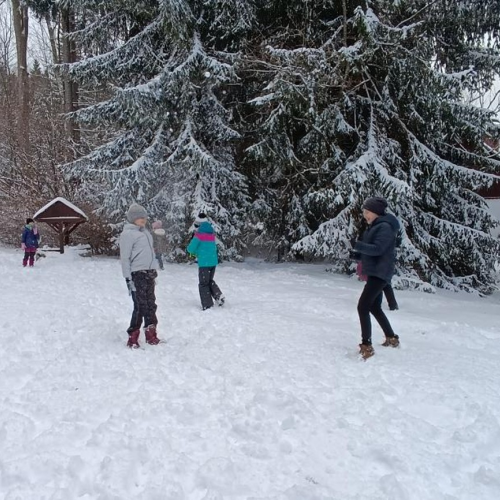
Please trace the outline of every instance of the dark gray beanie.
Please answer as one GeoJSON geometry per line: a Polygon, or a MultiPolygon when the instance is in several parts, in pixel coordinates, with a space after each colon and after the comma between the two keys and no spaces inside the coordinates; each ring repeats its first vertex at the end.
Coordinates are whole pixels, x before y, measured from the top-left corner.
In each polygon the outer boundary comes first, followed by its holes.
{"type": "Polygon", "coordinates": [[[129,207],[129,208],[126,215],[127,221],[131,223],[134,223],[137,219],[142,218],[147,218],[147,213],[145,209],[141,205],[134,203],[129,207]]]}
{"type": "Polygon", "coordinates": [[[386,200],[381,197],[373,197],[365,200],[364,204],[363,204],[362,208],[367,210],[378,215],[384,215],[388,204],[386,200]]]}

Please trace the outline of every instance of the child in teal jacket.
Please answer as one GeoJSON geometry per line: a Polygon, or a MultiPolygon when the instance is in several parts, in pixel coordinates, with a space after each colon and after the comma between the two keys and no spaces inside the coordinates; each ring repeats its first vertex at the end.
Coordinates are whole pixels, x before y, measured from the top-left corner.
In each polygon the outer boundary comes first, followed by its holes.
{"type": "Polygon", "coordinates": [[[212,226],[207,220],[205,214],[200,213],[194,227],[198,228],[187,248],[188,253],[196,256],[199,268],[199,292],[203,311],[214,306],[214,299],[221,307],[224,303],[225,299],[220,289],[214,280],[215,269],[218,263],[217,250],[214,231],[212,226]]]}

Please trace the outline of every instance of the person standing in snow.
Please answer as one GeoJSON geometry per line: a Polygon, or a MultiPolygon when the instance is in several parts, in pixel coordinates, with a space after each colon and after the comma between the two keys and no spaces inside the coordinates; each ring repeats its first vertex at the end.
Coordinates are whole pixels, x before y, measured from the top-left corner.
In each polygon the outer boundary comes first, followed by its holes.
{"type": "Polygon", "coordinates": [[[214,299],[220,307],[224,304],[225,298],[220,289],[214,280],[215,269],[218,264],[216,241],[214,231],[212,226],[208,221],[204,213],[200,213],[194,223],[194,225],[197,229],[187,248],[187,252],[197,258],[199,269],[199,291],[202,309],[205,310],[214,306],[214,299]]]}
{"type": "Polygon", "coordinates": [[[146,210],[138,204],[132,204],[127,213],[127,222],[124,226],[119,242],[122,271],[134,305],[130,326],[127,330],[129,337],[127,346],[131,348],[140,348],[138,341],[142,324],[144,321],[146,342],[151,345],[157,345],[160,341],[157,336],[157,325],[155,287],[158,264],[155,256],[152,236],[146,228],[147,216],[146,210]]]}
{"type": "Polygon", "coordinates": [[[33,218],[28,218],[22,232],[22,240],[21,247],[25,252],[22,264],[24,268],[29,264],[29,268],[34,266],[36,251],[39,245],[40,236],[38,232],[38,229],[34,222],[33,218]]]}
{"type": "Polygon", "coordinates": [[[166,253],[167,249],[167,239],[165,230],[162,227],[162,222],[158,220],[152,223],[153,233],[153,244],[154,248],[155,256],[158,261],[160,269],[164,270],[163,260],[162,256],[166,253]]]}
{"type": "Polygon", "coordinates": [[[369,226],[364,233],[361,241],[355,243],[354,252],[360,256],[362,265],[362,273],[368,277],[358,303],[358,312],[361,326],[362,342],[359,346],[361,356],[366,359],[374,355],[374,350],[372,344],[372,331],[370,313],[374,316],[385,334],[386,339],[382,346],[399,347],[399,338],[394,332],[387,317],[382,310],[382,295],[385,288],[391,281],[394,271],[396,238],[399,228],[399,223],[395,216],[386,213],[387,201],[380,197],[373,197],[366,200],[363,205],[363,216],[369,226]]]}

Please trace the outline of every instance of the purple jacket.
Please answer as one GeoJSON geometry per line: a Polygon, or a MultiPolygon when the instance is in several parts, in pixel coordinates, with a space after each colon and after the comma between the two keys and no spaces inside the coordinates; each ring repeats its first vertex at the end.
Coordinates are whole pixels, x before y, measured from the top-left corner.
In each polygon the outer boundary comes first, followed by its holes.
{"type": "Polygon", "coordinates": [[[39,234],[34,232],[33,228],[28,225],[24,225],[26,226],[23,228],[22,237],[22,243],[24,243],[27,249],[28,248],[38,248],[40,235],[39,234]]]}

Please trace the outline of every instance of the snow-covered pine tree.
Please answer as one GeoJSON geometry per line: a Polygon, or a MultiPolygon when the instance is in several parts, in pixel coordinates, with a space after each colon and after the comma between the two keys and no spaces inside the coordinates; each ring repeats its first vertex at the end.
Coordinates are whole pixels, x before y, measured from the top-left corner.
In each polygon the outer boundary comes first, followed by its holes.
{"type": "Polygon", "coordinates": [[[424,2],[411,0],[396,2],[386,0],[356,6],[347,1],[344,12],[335,12],[325,3],[315,4],[315,15],[305,17],[300,34],[315,33],[301,44],[294,42],[297,30],[273,39],[267,46],[273,76],[253,102],[265,109],[259,136],[249,151],[261,159],[280,158],[272,164],[276,171],[273,178],[286,180],[286,188],[272,193],[274,204],[282,207],[281,219],[310,234],[302,238],[291,227],[284,232],[291,236],[295,253],[331,259],[344,271],[349,265],[346,256],[350,240],[358,232],[361,204],[366,197],[377,194],[385,196],[396,214],[404,222],[406,233],[399,261],[399,272],[407,276],[407,283],[422,279],[436,286],[491,291],[493,261],[499,245],[489,234],[494,222],[477,190],[490,182],[499,162],[484,143],[484,137],[499,135],[491,112],[464,104],[464,91],[487,89],[498,70],[498,58],[493,50],[498,40],[494,26],[499,24],[498,4],[494,2],[424,2]],[[310,18],[320,19],[328,29],[310,30],[307,23],[310,18]],[[448,18],[459,21],[460,28],[447,26],[448,18]],[[290,174],[290,169],[295,169],[295,179],[290,174]],[[457,50],[445,49],[454,44],[457,50]]]}
{"type": "Polygon", "coordinates": [[[237,253],[242,243],[241,234],[248,201],[246,179],[235,168],[235,142],[240,136],[231,126],[231,111],[226,106],[230,93],[228,89],[237,79],[234,68],[238,39],[252,21],[252,10],[243,8],[237,0],[177,0],[139,1],[115,0],[105,3],[85,0],[77,4],[88,13],[96,9],[98,13],[74,37],[85,55],[82,61],[70,66],[67,71],[85,87],[106,86],[112,91],[108,100],[82,108],[77,114],[78,120],[87,127],[94,126],[100,132],[107,130],[107,140],[69,166],[70,172],[81,184],[81,193],[94,196],[95,201],[109,216],[120,219],[131,200],[145,205],[152,215],[165,221],[172,248],[183,248],[188,228],[198,211],[204,211],[213,220],[225,254],[231,256],[237,253]],[[226,33],[226,43],[221,42],[221,32],[226,33]]]}
{"type": "MultiPolygon", "coordinates": [[[[267,247],[272,253],[276,252],[278,260],[285,257],[294,243],[318,228],[318,222],[327,218],[322,208],[314,214],[306,207],[307,201],[304,196],[325,170],[324,162],[332,156],[335,145],[321,133],[311,141],[317,117],[325,112],[324,98],[330,99],[330,95],[338,85],[338,75],[332,68],[332,48],[324,48],[323,44],[328,38],[330,19],[342,16],[342,3],[325,0],[315,2],[283,1],[276,0],[261,4],[257,14],[259,43],[257,52],[248,56],[246,71],[250,74],[248,87],[255,92],[247,97],[252,108],[247,109],[249,137],[254,142],[246,148],[245,166],[252,181],[255,194],[251,215],[259,234],[253,243],[267,247]]],[[[327,110],[323,117],[331,129],[327,110]]],[[[341,155],[336,159],[341,163],[341,155]]]]}

